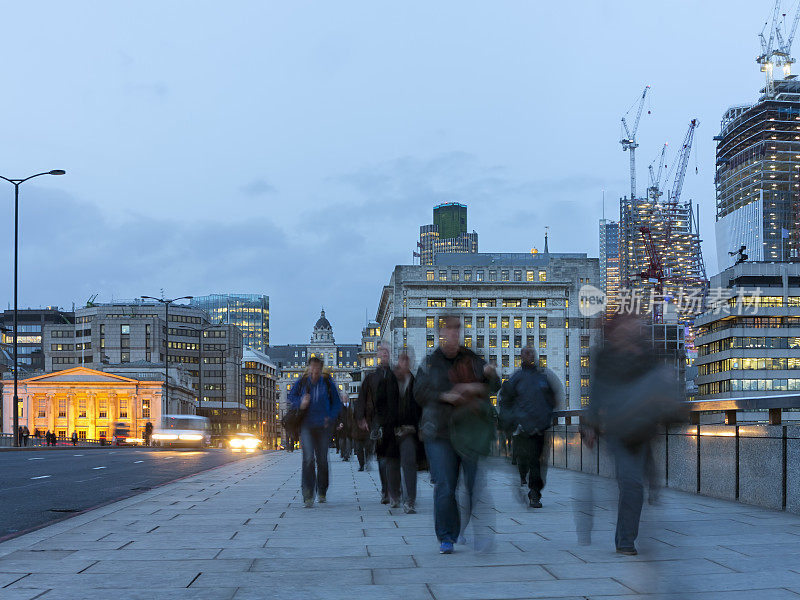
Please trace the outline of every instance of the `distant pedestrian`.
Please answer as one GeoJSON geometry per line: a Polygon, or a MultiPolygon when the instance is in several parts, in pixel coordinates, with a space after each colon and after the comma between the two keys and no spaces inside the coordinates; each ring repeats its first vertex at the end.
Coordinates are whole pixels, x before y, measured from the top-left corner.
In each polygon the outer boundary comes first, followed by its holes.
{"type": "Polygon", "coordinates": [[[395,433],[399,392],[397,379],[391,368],[388,347],[382,344],[377,351],[378,367],[364,378],[360,390],[356,412],[356,418],[361,431],[369,431],[371,440],[375,442],[375,453],[378,459],[379,473],[381,485],[381,503],[396,508],[400,506],[401,498],[399,475],[399,450],[395,433]]]}
{"type": "Polygon", "coordinates": [[[78,441],[78,435],[76,431],[73,431],[71,437],[72,445],[75,446],[77,445],[78,441]]]}
{"type": "Polygon", "coordinates": [[[502,385],[499,396],[500,420],[506,431],[514,431],[513,442],[521,485],[528,487],[526,502],[531,508],[541,508],[541,492],[544,487],[546,474],[545,433],[553,424],[553,412],[563,398],[563,389],[559,380],[552,371],[539,366],[537,354],[534,348],[528,346],[521,351],[521,367],[502,385]]]}
{"type": "Polygon", "coordinates": [[[397,415],[395,431],[399,452],[399,464],[391,463],[392,470],[389,474],[390,479],[395,478],[399,482],[402,474],[403,508],[405,513],[416,514],[417,470],[418,427],[421,414],[421,410],[414,397],[414,376],[411,371],[411,359],[408,352],[401,352],[395,372],[397,380],[399,393],[397,415]]]}
{"type": "Polygon", "coordinates": [[[339,450],[341,459],[346,462],[350,460],[353,450],[352,430],[355,425],[354,411],[348,396],[342,399],[342,409],[338,418],[337,431],[337,435],[339,439],[339,450]]]}
{"type": "MultiPolygon", "coordinates": [[[[469,349],[460,345],[460,317],[450,315],[444,318],[444,326],[440,334],[440,346],[420,365],[414,387],[414,396],[421,406],[420,435],[424,441],[432,477],[435,481],[434,492],[434,522],[441,554],[450,554],[466,526],[462,521],[456,496],[460,472],[464,473],[464,486],[467,494],[466,521],[477,507],[480,494],[484,489],[479,471],[479,459],[489,453],[494,435],[494,411],[488,396],[499,388],[499,380],[494,368],[469,349]]],[[[476,548],[480,540],[476,539],[476,548]]]]}
{"type": "Polygon", "coordinates": [[[148,421],[145,426],[144,431],[143,437],[145,446],[150,446],[153,430],[153,426],[152,422],[148,421]]]}
{"type": "Polygon", "coordinates": [[[341,400],[336,384],[332,376],[322,373],[323,362],[317,357],[313,356],[309,359],[307,373],[292,386],[288,398],[291,407],[305,412],[300,429],[300,437],[302,453],[302,493],[305,506],[310,509],[314,505],[315,495],[321,504],[327,501],[326,495],[329,484],[328,453],[332,429],[341,410],[341,400]]]}
{"type": "Polygon", "coordinates": [[[27,426],[23,426],[22,432],[23,444],[23,445],[27,447],[29,442],[30,434],[30,432],[27,426]]]}

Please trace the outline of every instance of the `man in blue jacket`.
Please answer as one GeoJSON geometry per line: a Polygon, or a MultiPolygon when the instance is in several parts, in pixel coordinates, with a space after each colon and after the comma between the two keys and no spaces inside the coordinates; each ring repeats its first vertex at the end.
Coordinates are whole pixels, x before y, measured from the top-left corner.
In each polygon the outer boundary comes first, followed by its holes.
{"type": "Polygon", "coordinates": [[[300,430],[300,438],[302,450],[302,493],[305,506],[310,509],[314,504],[315,492],[320,503],[326,502],[326,494],[329,483],[328,468],[328,451],[332,428],[335,424],[342,407],[337,385],[330,375],[322,373],[323,362],[317,357],[310,357],[307,372],[291,389],[288,398],[291,407],[302,411],[304,415],[300,430]]]}

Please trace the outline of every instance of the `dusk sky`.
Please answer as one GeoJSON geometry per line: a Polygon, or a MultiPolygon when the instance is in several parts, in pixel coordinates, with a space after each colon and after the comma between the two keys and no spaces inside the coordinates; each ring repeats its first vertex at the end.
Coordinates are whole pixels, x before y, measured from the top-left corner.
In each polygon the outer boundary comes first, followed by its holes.
{"type": "MultiPolygon", "coordinates": [[[[374,318],[381,290],[396,264],[410,264],[420,225],[431,222],[433,205],[445,201],[465,202],[482,251],[524,252],[542,244],[545,226],[550,226],[550,251],[597,253],[602,190],[606,190],[606,216],[618,216],[618,197],[628,193],[628,156],[620,148],[620,119],[649,83],[652,87],[639,130],[639,193],[647,184],[647,166],[669,140],[672,160],[692,117],[700,120],[682,198],[700,203],[704,256],[709,276],[717,271],[714,237],[714,141],[722,114],[729,106],[756,101],[763,79],[756,62],[758,35],[773,6],[768,0],[556,2],[520,1],[354,2],[173,1],[8,3],[4,11],[1,174],[13,178],[60,167],[67,176],[40,178],[21,188],[20,307],[83,305],[96,292],[100,301],[164,294],[263,293],[270,296],[272,344],[306,342],[323,304],[338,342],[358,342],[366,314],[374,318]]],[[[4,222],[0,276],[4,309],[12,303],[13,187],[0,187],[0,213],[4,222]]]]}

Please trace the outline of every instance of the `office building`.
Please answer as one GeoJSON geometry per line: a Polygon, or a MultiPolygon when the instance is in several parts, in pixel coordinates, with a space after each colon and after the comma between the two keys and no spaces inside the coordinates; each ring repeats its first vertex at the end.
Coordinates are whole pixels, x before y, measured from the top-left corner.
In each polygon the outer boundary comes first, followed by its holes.
{"type": "Polygon", "coordinates": [[[606,297],[607,314],[611,314],[617,305],[617,300],[620,288],[620,264],[619,241],[619,222],[608,219],[601,219],[599,223],[599,244],[601,289],[606,297]]]}
{"type": "MultiPolygon", "coordinates": [[[[18,314],[19,331],[18,344],[18,357],[20,369],[20,376],[38,372],[45,372],[45,359],[42,333],[45,325],[50,324],[70,324],[74,322],[74,314],[55,307],[49,307],[38,309],[19,309],[18,314]]],[[[2,351],[9,370],[13,364],[13,338],[14,316],[13,310],[6,310],[0,316],[0,328],[2,332],[2,351]]]]}
{"type": "Polygon", "coordinates": [[[196,296],[189,302],[190,306],[200,308],[208,312],[210,323],[223,323],[237,326],[242,332],[244,344],[262,352],[269,346],[269,297],[265,295],[249,294],[214,294],[203,296],[196,296]]]}
{"type": "Polygon", "coordinates": [[[381,295],[377,316],[382,341],[390,345],[393,361],[403,349],[409,350],[417,364],[438,345],[438,334],[442,315],[455,314],[462,318],[463,344],[496,366],[504,379],[521,365],[521,349],[529,345],[537,349],[542,364],[553,370],[565,385],[568,407],[575,408],[588,402],[590,348],[600,334],[601,313],[591,317],[584,316],[579,309],[578,293],[582,285],[601,285],[600,261],[582,254],[547,253],[512,253],[438,254],[433,265],[397,265],[381,295]]]}
{"type": "Polygon", "coordinates": [[[734,264],[742,245],[751,261],[781,261],[798,260],[800,198],[800,80],[792,78],[773,82],[774,86],[767,86],[756,104],[731,107],[723,115],[720,132],[716,137],[716,237],[719,268],[724,269],[734,264]]]}
{"type": "Polygon", "coordinates": [[[242,359],[243,395],[246,408],[244,428],[250,431],[257,432],[264,441],[264,448],[275,449],[279,448],[281,435],[279,430],[278,421],[279,415],[277,382],[278,378],[277,367],[267,355],[249,346],[245,346],[242,359]]]}
{"type": "Polygon", "coordinates": [[[248,422],[241,394],[242,356],[243,348],[241,331],[233,324],[212,325],[203,309],[173,303],[169,309],[169,327],[165,326],[165,306],[158,302],[133,300],[104,304],[94,304],[75,311],[74,324],[47,324],[43,329],[45,368],[48,372],[68,369],[81,365],[104,371],[124,369],[163,369],[166,355],[171,367],[183,366],[191,377],[191,385],[197,392],[197,413],[211,418],[214,435],[240,428],[242,423],[248,422]]]}
{"type": "Polygon", "coordinates": [[[695,324],[697,328],[697,400],[728,398],[758,397],[796,393],[800,390],[800,263],[745,262],[731,267],[712,277],[711,289],[727,290],[706,312],[697,317],[695,324]]]}
{"type": "Polygon", "coordinates": [[[466,205],[454,202],[441,204],[434,207],[433,212],[433,224],[420,226],[420,238],[418,244],[418,252],[413,253],[419,257],[421,265],[433,265],[434,256],[439,253],[478,253],[478,234],[474,231],[468,234],[467,223],[467,209],[466,205]]]}

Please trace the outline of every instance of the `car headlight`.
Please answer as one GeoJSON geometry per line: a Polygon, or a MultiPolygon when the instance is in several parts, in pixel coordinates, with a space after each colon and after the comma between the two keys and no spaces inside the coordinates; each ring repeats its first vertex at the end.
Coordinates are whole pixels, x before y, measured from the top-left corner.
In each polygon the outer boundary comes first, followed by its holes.
{"type": "Polygon", "coordinates": [[[233,448],[241,448],[243,444],[243,440],[239,438],[231,438],[229,441],[230,446],[233,448]]]}
{"type": "Polygon", "coordinates": [[[244,440],[244,446],[247,448],[251,449],[256,448],[259,444],[259,440],[251,438],[247,438],[249,439],[244,440]]]}
{"type": "Polygon", "coordinates": [[[177,440],[178,436],[175,434],[159,433],[157,433],[152,436],[154,440],[177,440]]]}
{"type": "Polygon", "coordinates": [[[203,439],[203,436],[200,434],[180,434],[179,439],[183,441],[199,441],[203,439]]]}
{"type": "Polygon", "coordinates": [[[126,443],[143,443],[144,441],[143,439],[139,438],[132,437],[128,437],[124,439],[126,443]]]}

